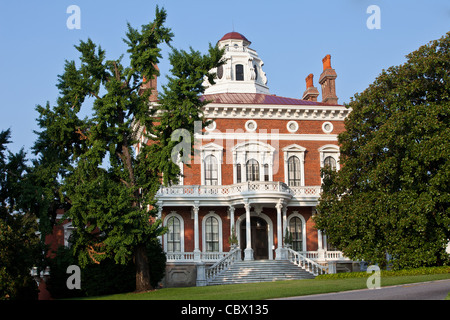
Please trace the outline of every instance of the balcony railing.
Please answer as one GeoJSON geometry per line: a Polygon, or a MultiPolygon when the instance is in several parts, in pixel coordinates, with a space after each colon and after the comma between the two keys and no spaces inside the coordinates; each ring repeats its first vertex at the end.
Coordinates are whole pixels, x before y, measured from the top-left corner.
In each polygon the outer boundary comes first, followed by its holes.
{"type": "MultiPolygon", "coordinates": [[[[316,261],[333,261],[350,260],[345,257],[341,251],[300,251],[297,253],[311,260],[316,261]]],[[[167,252],[166,254],[167,262],[194,262],[194,257],[195,257],[193,252],[167,252]]],[[[230,253],[228,252],[202,252],[200,255],[200,260],[204,262],[215,262],[219,261],[225,257],[230,253]]]]}
{"type": "Polygon", "coordinates": [[[288,187],[284,182],[248,182],[230,185],[190,185],[163,187],[160,188],[157,194],[158,198],[174,196],[191,197],[207,197],[228,196],[237,195],[245,193],[267,193],[276,192],[295,197],[301,196],[302,197],[320,197],[321,186],[312,186],[288,187]]]}

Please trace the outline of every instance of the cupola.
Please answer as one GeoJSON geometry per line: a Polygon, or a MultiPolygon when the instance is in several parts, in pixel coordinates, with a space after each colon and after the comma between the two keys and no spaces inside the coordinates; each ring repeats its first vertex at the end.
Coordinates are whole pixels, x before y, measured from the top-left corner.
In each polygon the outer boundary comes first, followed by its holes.
{"type": "Polygon", "coordinates": [[[212,85],[206,80],[204,86],[206,87],[205,94],[228,93],[257,93],[270,94],[267,84],[267,78],[265,72],[262,70],[263,62],[259,57],[256,51],[250,48],[251,43],[246,37],[239,33],[234,31],[224,35],[218,42],[219,48],[225,48],[225,52],[224,56],[225,64],[213,71],[217,73],[216,85],[212,85]]]}

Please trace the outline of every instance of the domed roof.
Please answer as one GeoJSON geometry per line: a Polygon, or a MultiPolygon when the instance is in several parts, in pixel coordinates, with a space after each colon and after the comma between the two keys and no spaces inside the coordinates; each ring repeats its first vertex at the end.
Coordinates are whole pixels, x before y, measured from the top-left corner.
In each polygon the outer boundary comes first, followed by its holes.
{"type": "Polygon", "coordinates": [[[239,33],[234,31],[229,33],[228,33],[223,36],[219,41],[227,40],[231,39],[236,40],[243,40],[249,43],[251,43],[246,37],[239,33]]]}

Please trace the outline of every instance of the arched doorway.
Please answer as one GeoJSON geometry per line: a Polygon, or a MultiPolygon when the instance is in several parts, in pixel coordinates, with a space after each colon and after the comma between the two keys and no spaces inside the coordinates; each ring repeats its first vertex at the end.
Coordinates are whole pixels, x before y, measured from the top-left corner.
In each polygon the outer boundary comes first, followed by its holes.
{"type": "MultiPolygon", "coordinates": [[[[268,224],[263,218],[259,217],[251,217],[251,241],[253,252],[253,256],[255,260],[269,259],[269,251],[268,224]]],[[[240,239],[241,249],[243,253],[246,246],[246,222],[244,218],[240,225],[240,239]]]]}

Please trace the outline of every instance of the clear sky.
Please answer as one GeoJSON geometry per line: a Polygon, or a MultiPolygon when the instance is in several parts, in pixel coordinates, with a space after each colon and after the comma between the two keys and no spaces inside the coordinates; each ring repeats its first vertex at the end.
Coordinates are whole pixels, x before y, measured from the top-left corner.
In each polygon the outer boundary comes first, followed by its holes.
{"type": "MultiPolygon", "coordinates": [[[[125,36],[127,21],[136,29],[153,19],[156,4],[168,11],[167,26],[171,27],[175,35],[173,45],[179,49],[187,49],[191,46],[205,53],[209,43],[215,44],[223,35],[234,30],[241,33],[249,39],[263,61],[271,94],[300,99],[305,89],[305,78],[310,73],[314,73],[314,85],[320,89],[318,81],[322,68],[322,58],[327,54],[332,55],[332,66],[338,74],[336,84],[339,103],[348,103],[353,94],[364,91],[385,68],[405,63],[405,55],[432,40],[438,39],[450,30],[450,0],[330,0],[314,1],[292,0],[230,0],[226,1],[208,0],[140,0],[118,1],[56,0],[24,1],[1,0],[0,8],[0,131],[11,127],[13,143],[9,147],[15,153],[23,146],[28,152],[36,137],[32,131],[37,130],[35,106],[39,104],[45,105],[48,100],[54,106],[58,95],[56,84],[58,75],[63,73],[64,61],[77,59],[78,55],[73,46],[88,38],[101,45],[110,60],[126,53],[126,46],[121,39],[125,36]],[[67,8],[73,4],[80,8],[80,29],[68,29],[67,22],[74,12],[67,13],[67,8]],[[380,29],[369,29],[367,23],[375,12],[366,13],[369,5],[377,5],[380,10],[380,29]]],[[[160,65],[162,83],[170,68],[166,58],[160,65]]],[[[165,58],[170,50],[163,47],[165,58]]]]}

